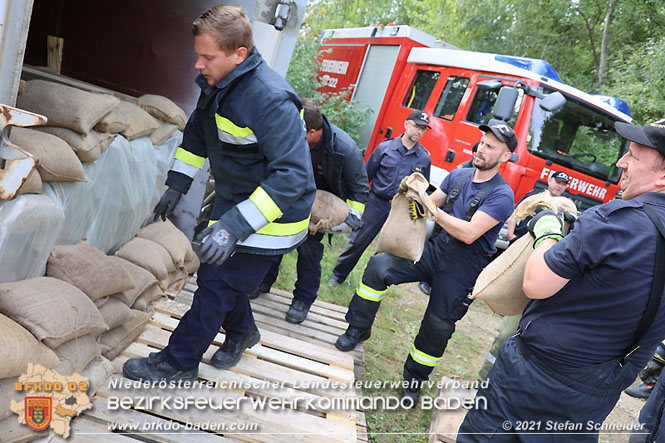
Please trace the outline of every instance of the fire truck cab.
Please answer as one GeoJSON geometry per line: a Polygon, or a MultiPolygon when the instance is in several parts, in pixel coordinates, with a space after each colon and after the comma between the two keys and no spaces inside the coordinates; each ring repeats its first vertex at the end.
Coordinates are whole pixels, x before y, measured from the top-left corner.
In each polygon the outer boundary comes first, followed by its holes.
{"type": "Polygon", "coordinates": [[[615,163],[626,152],[627,144],[614,130],[615,121],[631,122],[630,112],[626,103],[613,97],[593,96],[563,83],[554,68],[543,60],[458,50],[431,38],[428,42],[419,31],[410,39],[411,27],[388,26],[380,32],[373,28],[325,31],[321,43],[322,68],[344,65],[346,78],[335,79],[335,72],[319,72],[327,77],[327,89],[334,83],[348,85],[352,90],[351,99],[371,107],[373,112],[366,126],[367,139],[359,141],[360,149],[366,148],[366,159],[370,156],[377,144],[387,138],[400,136],[404,119],[414,110],[421,110],[429,114],[431,128],[420,142],[431,152],[432,164],[431,184],[438,186],[448,172],[472,156],[472,147],[482,136],[479,126],[494,120],[507,122],[516,132],[519,144],[510,161],[505,163],[500,172],[513,189],[517,200],[532,189],[546,189],[548,177],[553,171],[562,170],[570,175],[571,181],[564,195],[572,199],[580,210],[613,199],[622,173],[615,163]],[[381,45],[384,53],[393,57],[371,57],[381,45]],[[375,103],[362,98],[371,96],[375,103]]]}

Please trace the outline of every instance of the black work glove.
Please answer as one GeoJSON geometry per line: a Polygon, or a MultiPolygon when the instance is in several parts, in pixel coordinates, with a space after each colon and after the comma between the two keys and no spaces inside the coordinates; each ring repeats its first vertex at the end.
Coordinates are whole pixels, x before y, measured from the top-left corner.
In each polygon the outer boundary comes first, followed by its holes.
{"type": "Polygon", "coordinates": [[[220,221],[219,221],[200,232],[194,242],[194,249],[199,257],[201,263],[206,263],[220,265],[226,261],[231,255],[238,240],[236,236],[229,232],[228,228],[220,221]]]}
{"type": "Polygon", "coordinates": [[[161,217],[163,221],[166,221],[166,218],[171,216],[176,206],[180,200],[183,194],[171,188],[167,188],[167,189],[161,197],[159,201],[155,207],[153,211],[154,216],[152,221],[157,221],[161,217]]]}
{"type": "Polygon", "coordinates": [[[527,226],[528,230],[535,238],[534,247],[535,249],[545,238],[552,238],[558,241],[563,238],[563,224],[562,217],[553,211],[551,210],[543,210],[537,214],[528,222],[527,226]]]}

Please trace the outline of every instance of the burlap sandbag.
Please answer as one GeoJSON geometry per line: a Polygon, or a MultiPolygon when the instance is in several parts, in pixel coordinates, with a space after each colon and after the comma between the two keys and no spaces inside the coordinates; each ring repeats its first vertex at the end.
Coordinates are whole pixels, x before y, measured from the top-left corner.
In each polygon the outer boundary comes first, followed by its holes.
{"type": "Polygon", "coordinates": [[[191,244],[186,235],[175,226],[170,220],[164,221],[159,220],[141,229],[136,235],[136,237],[143,238],[154,241],[163,247],[169,254],[173,262],[177,267],[181,267],[184,263],[188,251],[191,250],[191,244]]]}
{"type": "Polygon", "coordinates": [[[115,256],[110,258],[120,264],[130,275],[136,287],[114,295],[113,297],[115,297],[122,301],[126,306],[131,306],[139,296],[149,288],[153,287],[158,285],[158,281],[152,273],[145,269],[131,262],[120,257],[115,256]]]}
{"type": "Polygon", "coordinates": [[[86,181],[85,176],[81,162],[74,152],[72,147],[66,142],[59,137],[32,129],[17,127],[13,127],[10,137],[12,142],[39,159],[39,163],[37,168],[43,181],[86,181]]]}
{"type": "Polygon", "coordinates": [[[114,136],[105,133],[92,130],[84,134],[65,128],[47,126],[35,128],[40,131],[54,135],[62,139],[70,145],[81,162],[91,162],[97,160],[113,141],[114,136]]]}
{"type": "Polygon", "coordinates": [[[117,105],[117,111],[124,116],[129,125],[128,128],[121,132],[122,135],[129,140],[145,136],[150,136],[159,126],[156,120],[148,113],[133,103],[122,101],[117,105]]]}
{"type": "Polygon", "coordinates": [[[153,145],[156,146],[160,145],[166,142],[174,133],[178,129],[175,125],[168,123],[158,121],[159,127],[155,131],[150,134],[150,140],[153,145]]]}
{"type": "Polygon", "coordinates": [[[433,204],[426,192],[429,184],[422,174],[415,173],[407,178],[407,185],[409,189],[405,195],[397,194],[392,200],[390,213],[380,233],[376,253],[385,252],[417,262],[422,255],[427,233],[426,219],[435,219],[435,213],[433,204]],[[412,220],[409,214],[409,200],[417,200],[425,212],[416,220],[412,220]]]}
{"type": "Polygon", "coordinates": [[[95,306],[99,309],[100,308],[110,300],[111,296],[106,296],[94,301],[95,306]]]}
{"type": "Polygon", "coordinates": [[[129,124],[123,114],[121,114],[118,110],[116,106],[110,111],[95,125],[94,129],[100,132],[109,133],[120,133],[128,128],[129,124]]]}
{"type": "Polygon", "coordinates": [[[10,410],[11,401],[24,402],[25,392],[17,392],[14,388],[14,383],[18,381],[19,377],[11,377],[9,378],[0,379],[0,420],[1,420],[12,415],[17,416],[10,410]]]}
{"type": "Polygon", "coordinates": [[[89,364],[85,367],[81,373],[82,376],[88,378],[88,389],[87,394],[91,399],[100,387],[104,386],[109,376],[119,370],[108,359],[100,355],[92,359],[89,364]]]}
{"type": "Polygon", "coordinates": [[[75,372],[81,372],[96,356],[101,355],[101,349],[94,336],[90,335],[86,335],[65,342],[54,350],[60,359],[62,363],[60,367],[55,370],[64,375],[70,375],[75,372]]]}
{"type": "Polygon", "coordinates": [[[129,261],[151,272],[156,279],[160,281],[165,281],[170,272],[177,270],[168,252],[160,245],[154,241],[138,237],[136,237],[121,247],[116,253],[117,256],[129,261]]]}
{"type": "MultiPolygon", "coordinates": [[[[522,288],[526,263],[533,250],[534,238],[528,232],[513,243],[498,257],[489,264],[479,275],[470,298],[477,298],[485,301],[492,310],[500,315],[509,316],[520,315],[529,300],[524,293],[522,288]]],[[[548,209],[556,211],[560,208],[570,212],[577,212],[574,203],[566,197],[553,197],[547,192],[534,195],[524,200],[515,210],[514,216],[518,221],[535,214],[537,208],[548,209]]],[[[568,232],[570,226],[566,223],[563,230],[564,234],[568,232]]]]}
{"type": "Polygon", "coordinates": [[[130,274],[119,263],[91,245],[82,241],[75,245],[60,245],[54,247],[48,258],[46,275],[65,281],[81,290],[93,301],[109,295],[132,289],[135,285],[130,274]]]}
{"type": "Polygon", "coordinates": [[[146,311],[153,302],[157,300],[165,294],[159,285],[154,285],[147,289],[139,296],[130,308],[142,311],[146,311]]]}
{"type": "Polygon", "coordinates": [[[200,265],[200,261],[198,257],[191,247],[190,247],[185,257],[185,261],[183,267],[186,272],[191,275],[197,271],[200,265]]]}
{"type": "Polygon", "coordinates": [[[85,294],[75,287],[58,279],[47,277],[38,277],[17,282],[0,284],[0,313],[9,317],[27,329],[37,338],[52,348],[56,348],[68,340],[88,334],[98,334],[108,329],[95,305],[85,294]]]}
{"type": "Polygon", "coordinates": [[[185,112],[172,101],[166,97],[158,95],[146,94],[138,98],[138,105],[143,109],[154,117],[165,122],[175,125],[179,130],[184,130],[187,120],[185,112]]]}
{"type": "MultiPolygon", "coordinates": [[[[60,361],[54,352],[45,345],[41,343],[25,328],[16,322],[4,315],[0,314],[0,334],[2,345],[0,348],[0,378],[4,378],[17,376],[23,373],[27,367],[27,363],[40,364],[49,368],[54,368],[60,365],[60,361]]],[[[7,398],[0,395],[0,399],[7,398]]],[[[0,403],[0,407],[5,406],[0,403]]]]}
{"type": "Polygon", "coordinates": [[[23,184],[22,184],[17,193],[17,195],[26,194],[42,194],[43,185],[41,177],[37,169],[33,169],[30,173],[23,184]]]}
{"type": "Polygon", "coordinates": [[[102,351],[103,356],[112,360],[119,354],[132,342],[140,335],[152,315],[138,310],[132,310],[133,318],[132,320],[103,334],[99,337],[99,341],[102,351]]]}
{"type": "Polygon", "coordinates": [[[93,128],[119,101],[115,96],[88,92],[76,88],[41,80],[31,80],[26,83],[24,88],[17,100],[17,107],[26,110],[45,115],[48,119],[48,125],[68,128],[83,134],[93,128]]]}
{"type": "Polygon", "coordinates": [[[349,213],[349,207],[344,201],[335,195],[329,192],[321,190],[317,190],[315,199],[312,207],[309,225],[309,231],[313,234],[322,229],[328,229],[345,221],[349,213]]]}
{"type": "Polygon", "coordinates": [[[125,323],[132,319],[132,314],[130,308],[119,299],[115,297],[110,297],[109,301],[100,308],[98,308],[107,326],[112,329],[125,323]]]}

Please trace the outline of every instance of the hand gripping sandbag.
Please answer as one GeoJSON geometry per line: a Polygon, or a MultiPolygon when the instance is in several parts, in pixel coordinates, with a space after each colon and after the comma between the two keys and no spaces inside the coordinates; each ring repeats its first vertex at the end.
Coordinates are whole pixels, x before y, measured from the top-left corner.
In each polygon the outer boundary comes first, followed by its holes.
{"type": "Polygon", "coordinates": [[[316,195],[311,212],[311,218],[309,224],[309,230],[310,234],[314,234],[321,230],[327,230],[342,223],[347,217],[349,213],[349,206],[340,198],[329,192],[321,190],[317,190],[316,195]]]}
{"type": "Polygon", "coordinates": [[[407,194],[398,193],[392,200],[390,213],[380,233],[377,249],[377,253],[386,252],[415,262],[419,260],[423,253],[427,232],[426,219],[436,220],[436,213],[434,204],[426,192],[429,184],[426,178],[421,173],[413,173],[406,179],[407,194]],[[423,216],[413,221],[409,211],[410,201],[417,201],[424,210],[423,216]]]}

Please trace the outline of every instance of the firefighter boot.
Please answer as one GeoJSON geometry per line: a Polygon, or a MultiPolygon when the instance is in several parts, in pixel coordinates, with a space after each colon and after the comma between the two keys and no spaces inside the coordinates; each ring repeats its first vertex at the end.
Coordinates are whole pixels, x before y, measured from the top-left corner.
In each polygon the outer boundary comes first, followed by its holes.
{"type": "Polygon", "coordinates": [[[342,351],[347,352],[352,350],[361,342],[366,340],[370,338],[371,332],[371,328],[365,329],[358,328],[353,326],[349,325],[345,333],[340,336],[337,340],[335,344],[336,348],[342,351]]]}
{"type": "Polygon", "coordinates": [[[211,360],[212,365],[220,369],[226,369],[235,366],[240,360],[245,349],[250,348],[259,342],[261,337],[259,332],[256,328],[252,331],[242,335],[233,335],[227,334],[223,345],[216,351],[211,360]]]}
{"type": "Polygon", "coordinates": [[[123,372],[126,377],[132,380],[139,381],[157,381],[196,380],[198,373],[198,367],[188,370],[179,370],[175,368],[165,360],[163,352],[151,352],[147,358],[132,358],[127,360],[123,366],[123,372]]]}
{"type": "Polygon", "coordinates": [[[643,399],[647,399],[653,390],[655,384],[648,384],[645,383],[627,388],[624,392],[628,395],[635,398],[643,399]]]}
{"type": "Polygon", "coordinates": [[[311,305],[300,300],[294,298],[287,312],[286,316],[286,320],[291,323],[297,324],[302,323],[305,319],[310,309],[311,305]]]}
{"type": "MultiPolygon", "coordinates": [[[[414,379],[407,380],[405,377],[405,385],[402,392],[401,405],[406,409],[411,409],[418,405],[419,401],[422,383],[414,379]]],[[[405,370],[404,375],[408,374],[405,370]]]]}

